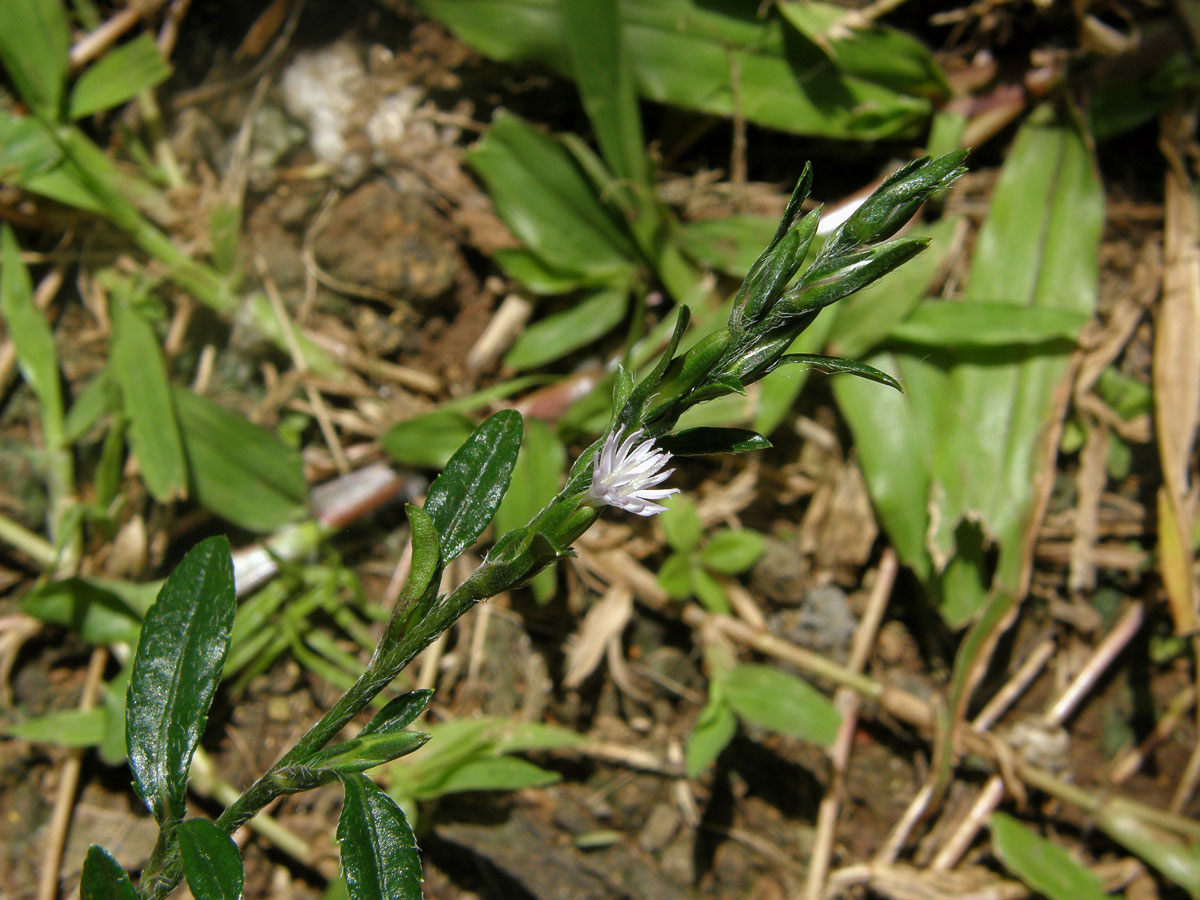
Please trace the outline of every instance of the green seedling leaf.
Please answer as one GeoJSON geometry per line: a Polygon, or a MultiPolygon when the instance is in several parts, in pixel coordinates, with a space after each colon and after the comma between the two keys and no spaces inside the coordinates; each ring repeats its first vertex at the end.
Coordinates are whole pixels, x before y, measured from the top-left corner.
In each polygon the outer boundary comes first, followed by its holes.
{"type": "Polygon", "coordinates": [[[433,695],[433,690],[422,689],[406,693],[389,701],[360,732],[360,736],[394,732],[405,728],[424,712],[433,695]]]}
{"type": "Polygon", "coordinates": [[[523,432],[522,416],[514,410],[501,410],[483,422],[453,455],[442,472],[429,488],[424,508],[438,530],[443,565],[456,558],[479,537],[491,521],[503,498],[519,453],[523,432]]]}
{"type": "Polygon", "coordinates": [[[596,3],[591,0],[564,0],[560,6],[572,69],[584,105],[607,163],[618,178],[635,185],[650,186],[650,176],[633,74],[625,59],[621,42],[621,23],[618,5],[614,3],[596,3]]]}
{"type": "Polygon", "coordinates": [[[421,900],[421,868],[416,842],[403,811],[364,775],[341,776],[345,797],[337,829],[343,871],[351,900],[421,900]]]}
{"type": "Polygon", "coordinates": [[[908,93],[946,98],[952,93],[946,77],[927,48],[917,40],[896,29],[876,24],[862,27],[853,21],[852,11],[844,7],[814,0],[803,2],[782,2],[777,7],[785,19],[826,55],[840,71],[908,93]]]}
{"type": "Polygon", "coordinates": [[[119,105],[133,98],[137,94],[162,82],[170,76],[171,70],[149,34],[142,34],[127,43],[110,50],[81,74],[74,86],[69,101],[68,118],[76,119],[119,105]]]}
{"type": "Polygon", "coordinates": [[[737,530],[722,529],[712,534],[700,551],[699,557],[704,566],[719,573],[730,575],[746,571],[762,556],[766,548],[765,538],[757,532],[744,529],[737,530]]]}
{"type": "MultiPolygon", "coordinates": [[[[929,102],[865,78],[836,71],[821,48],[789,39],[786,26],[777,16],[758,16],[754,6],[735,4],[710,5],[693,0],[633,0],[620,4],[620,46],[642,98],[729,118],[737,108],[752,123],[786,132],[868,140],[916,133],[929,114],[929,102]]],[[[542,63],[569,77],[574,73],[572,58],[563,37],[565,24],[557,3],[552,0],[491,0],[482,3],[457,0],[420,0],[421,8],[453,29],[460,38],[496,60],[542,63]]]]}
{"type": "Polygon", "coordinates": [[[63,155],[42,122],[33,116],[19,116],[0,109],[0,182],[11,182],[24,187],[35,176],[47,173],[60,163],[63,155]]]}
{"type": "Polygon", "coordinates": [[[635,248],[601,202],[567,151],[560,145],[511,113],[499,113],[488,132],[468,154],[468,161],[487,186],[498,214],[528,249],[548,268],[597,280],[627,280],[638,258],[635,248]]]}
{"type": "Polygon", "coordinates": [[[673,599],[684,600],[691,596],[691,574],[693,563],[688,553],[678,552],[669,556],[664,562],[657,574],[656,579],[659,584],[673,599]]]}
{"type": "Polygon", "coordinates": [[[236,605],[229,543],[223,536],[206,539],[191,550],[167,580],[146,617],[134,661],[127,697],[126,740],[135,789],[161,826],[184,817],[188,770],[218,684],[227,651],[236,605]]]}
{"type": "Polygon", "coordinates": [[[907,318],[892,329],[889,336],[892,340],[925,346],[956,347],[998,347],[1046,344],[1058,342],[1072,346],[1089,316],[1081,312],[1047,307],[1030,307],[1015,309],[1011,303],[963,302],[929,302],[918,305],[907,318]]]}
{"type": "Polygon", "coordinates": [[[690,737],[685,753],[685,772],[689,778],[695,778],[715,760],[734,737],[737,727],[736,715],[725,700],[718,695],[710,694],[708,701],[702,710],[690,737]]]}
{"type": "Polygon", "coordinates": [[[721,583],[698,563],[693,563],[689,570],[691,592],[701,603],[708,610],[719,615],[728,615],[732,613],[732,609],[728,595],[721,583]]]}
{"type": "Polygon", "coordinates": [[[721,678],[721,689],[729,704],[740,717],[752,723],[776,732],[806,739],[827,747],[833,744],[842,718],[830,701],[806,682],[791,674],[769,666],[748,664],[735,667],[721,678]]]}
{"type": "Polygon", "coordinates": [[[0,60],[22,98],[34,112],[52,124],[58,122],[69,58],[70,26],[64,5],[58,0],[8,0],[0,5],[0,60]]]}
{"type": "Polygon", "coordinates": [[[138,895],[128,875],[116,860],[103,848],[93,844],[88,851],[83,864],[80,882],[80,900],[137,900],[138,895]]]}
{"type": "Polygon", "coordinates": [[[697,547],[703,536],[703,525],[694,502],[685,493],[673,495],[664,502],[668,509],[660,515],[659,520],[667,540],[671,547],[680,552],[687,552],[697,547]]]}
{"type": "Polygon", "coordinates": [[[437,784],[426,785],[418,799],[427,799],[452,793],[475,791],[513,791],[534,787],[543,787],[557,782],[562,778],[557,772],[549,771],[523,759],[507,756],[472,759],[452,768],[437,784]]]}
{"type": "Polygon", "coordinates": [[[500,248],[493,255],[493,259],[503,270],[507,276],[520,284],[532,293],[542,295],[565,294],[586,284],[588,278],[577,272],[563,272],[553,268],[548,262],[544,262],[536,253],[524,248],[500,248]]]}
{"type": "Polygon", "coordinates": [[[104,736],[107,720],[107,710],[98,707],[86,710],[75,709],[56,711],[32,718],[6,728],[5,733],[10,737],[36,743],[45,743],[66,747],[89,747],[99,745],[104,736]]]}
{"type": "Polygon", "coordinates": [[[772,445],[764,436],[748,429],[715,427],[698,427],[681,430],[666,436],[658,441],[658,446],[676,456],[689,456],[745,452],[769,449],[772,445]]]}
{"type": "Polygon", "coordinates": [[[240,527],[259,532],[273,531],[302,517],[307,509],[308,486],[300,453],[267,430],[219,404],[176,385],[173,395],[191,475],[194,496],[203,506],[240,527]]]}
{"type": "MultiPolygon", "coordinates": [[[[10,226],[5,224],[0,232],[0,260],[2,267],[0,274],[0,307],[8,333],[13,340],[21,373],[38,398],[44,431],[43,438],[48,449],[63,447],[63,404],[56,352],[50,327],[34,302],[32,282],[28,271],[20,257],[20,249],[10,226]]],[[[0,13],[0,30],[3,17],[0,13]]],[[[8,6],[25,4],[0,4],[8,6]]]]}
{"type": "Polygon", "coordinates": [[[44,622],[69,627],[90,643],[103,645],[119,642],[134,643],[137,639],[143,616],[153,602],[160,586],[153,584],[140,584],[97,578],[70,577],[38,586],[21,599],[21,609],[44,622]]]}
{"type": "Polygon", "coordinates": [[[504,364],[518,371],[538,367],[592,344],[617,326],[627,316],[629,292],[622,287],[613,289],[603,289],[581,299],[566,310],[535,322],[520,335],[504,358],[504,364]]]}
{"type": "Polygon", "coordinates": [[[187,492],[187,465],[165,364],[157,338],[152,327],[133,307],[134,299],[128,290],[114,291],[111,311],[113,332],[110,355],[112,372],[121,390],[123,405],[129,419],[129,439],[138,462],[144,482],[156,500],[164,503],[185,497],[187,492]]]}
{"type": "Polygon", "coordinates": [[[239,900],[243,891],[244,874],[240,850],[228,834],[208,820],[193,818],[180,823],[175,832],[179,842],[179,848],[185,877],[195,900],[239,900]]]}
{"type": "Polygon", "coordinates": [[[1053,900],[1103,900],[1110,896],[1103,888],[1099,877],[1076,861],[1064,850],[1045,839],[1005,813],[997,812],[992,815],[990,822],[994,846],[1002,864],[1033,890],[1053,900]]]}
{"type": "Polygon", "coordinates": [[[394,459],[402,464],[425,468],[443,468],[455,451],[470,435],[475,427],[472,420],[458,412],[446,410],[436,410],[390,427],[383,435],[381,441],[386,452],[394,459]]]}

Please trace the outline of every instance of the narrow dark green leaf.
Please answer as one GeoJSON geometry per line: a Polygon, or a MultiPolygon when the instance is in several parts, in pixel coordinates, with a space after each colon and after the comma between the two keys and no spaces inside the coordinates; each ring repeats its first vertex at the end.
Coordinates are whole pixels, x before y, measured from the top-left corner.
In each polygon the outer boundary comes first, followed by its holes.
{"type": "Polygon", "coordinates": [[[80,882],[80,900],[137,900],[138,895],[128,875],[116,860],[103,848],[93,844],[88,851],[83,864],[80,882]]]}
{"type": "Polygon", "coordinates": [[[181,386],[176,386],[173,394],[196,499],[208,509],[243,528],[263,532],[272,531],[303,516],[307,508],[308,486],[300,453],[262,427],[252,423],[243,416],[181,386]]]}
{"type": "Polygon", "coordinates": [[[1063,849],[1051,843],[1007,814],[998,812],[992,815],[990,825],[995,849],[1004,865],[1035,891],[1053,900],[1104,900],[1110,896],[1103,888],[1099,877],[1076,861],[1063,849]]]}
{"type": "Polygon", "coordinates": [[[149,34],[142,34],[127,43],[110,50],[80,75],[72,90],[69,102],[68,118],[77,119],[116,106],[132,98],[138,93],[167,79],[172,72],[149,34]]]}
{"type": "Polygon", "coordinates": [[[710,696],[695,724],[685,752],[685,770],[688,778],[695,778],[716,759],[733,738],[737,728],[736,715],[721,696],[710,696]]]}
{"type": "Polygon", "coordinates": [[[303,765],[307,768],[339,775],[362,772],[411,753],[423,746],[429,739],[430,735],[426,733],[399,730],[378,733],[362,734],[350,740],[325,748],[304,761],[303,765]]]}
{"type": "Polygon", "coordinates": [[[211,537],[194,547],[169,577],[145,619],[134,661],[127,697],[126,738],[135,789],[161,825],[185,815],[185,794],[191,758],[200,738],[227,653],[236,604],[229,544],[224,537],[211,537]]]}
{"type": "Polygon", "coordinates": [[[414,721],[424,711],[433,695],[432,690],[422,689],[406,693],[388,702],[361,731],[360,735],[391,732],[405,728],[414,721]]]}
{"type": "Polygon", "coordinates": [[[243,891],[244,874],[240,850],[228,834],[208,820],[192,818],[181,822],[176,830],[185,877],[195,900],[239,900],[243,891]]]}
{"type": "Polygon", "coordinates": [[[726,453],[736,453],[769,449],[772,445],[768,439],[752,430],[737,428],[707,427],[696,427],[682,430],[659,439],[658,444],[660,448],[666,450],[675,456],[689,456],[726,453]]]}
{"type": "Polygon", "coordinates": [[[421,866],[414,837],[403,812],[389,796],[377,788],[365,775],[348,775],[341,778],[346,795],[337,829],[343,871],[351,900],[421,900],[421,866]]]}
{"type": "Polygon", "coordinates": [[[124,408],[129,418],[129,438],[146,486],[157,501],[166,502],[186,496],[187,466],[166,368],[159,343],[153,329],[133,307],[130,291],[114,291],[111,311],[113,331],[110,354],[112,372],[121,390],[124,408]]]}
{"type": "Polygon", "coordinates": [[[406,465],[427,468],[443,468],[454,452],[470,435],[474,428],[473,420],[458,412],[447,410],[437,410],[394,425],[383,434],[381,441],[386,452],[395,460],[406,465]]]}
{"type": "Polygon", "coordinates": [[[65,7],[59,0],[6,0],[0,3],[0,60],[23,100],[38,114],[51,122],[57,122],[68,68],[68,55],[70,40],[70,26],[65,7]]]}
{"type": "Polygon", "coordinates": [[[518,371],[537,367],[592,344],[616,327],[625,318],[629,296],[627,288],[620,287],[613,289],[601,289],[576,301],[567,309],[537,321],[522,332],[504,358],[505,364],[518,371]]]}
{"type": "Polygon", "coordinates": [[[0,232],[2,245],[0,281],[0,307],[8,332],[15,344],[18,365],[24,377],[38,398],[44,430],[43,438],[47,447],[53,450],[63,445],[63,404],[56,352],[50,327],[34,302],[32,282],[28,270],[20,257],[20,249],[10,226],[5,224],[0,232]]]}
{"type": "Polygon", "coordinates": [[[829,747],[835,739],[841,718],[831,702],[809,684],[796,676],[779,669],[764,665],[748,664],[735,667],[721,678],[721,685],[724,696],[739,716],[753,723],[777,732],[807,739],[829,747]]]}
{"type": "Polygon", "coordinates": [[[804,367],[828,374],[852,374],[893,388],[898,391],[903,390],[899,382],[887,373],[861,362],[845,359],[814,354],[786,354],[779,359],[776,368],[787,365],[804,367]]]}
{"type": "Polygon", "coordinates": [[[451,458],[443,471],[429,488],[424,508],[437,528],[440,539],[443,565],[453,560],[475,541],[491,521],[501,502],[517,459],[523,435],[523,425],[521,415],[513,410],[502,410],[483,422],[451,458]]]}

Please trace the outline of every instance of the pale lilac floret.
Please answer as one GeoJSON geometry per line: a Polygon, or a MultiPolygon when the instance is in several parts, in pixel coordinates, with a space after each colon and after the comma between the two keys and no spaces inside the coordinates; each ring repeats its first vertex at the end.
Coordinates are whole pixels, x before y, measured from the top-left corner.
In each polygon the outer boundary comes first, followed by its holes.
{"type": "Polygon", "coordinates": [[[665,511],[666,507],[656,502],[678,492],[678,489],[654,489],[673,473],[674,469],[662,469],[672,457],[667,451],[656,450],[653,438],[637,443],[643,432],[640,428],[622,440],[623,428],[609,435],[595,461],[590,496],[599,502],[642,516],[650,516],[665,511]]]}

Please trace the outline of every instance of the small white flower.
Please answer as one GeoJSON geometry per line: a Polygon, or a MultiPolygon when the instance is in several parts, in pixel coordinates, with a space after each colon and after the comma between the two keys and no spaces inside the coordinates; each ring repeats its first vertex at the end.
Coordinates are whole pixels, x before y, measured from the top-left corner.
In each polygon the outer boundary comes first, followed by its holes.
{"type": "Polygon", "coordinates": [[[673,469],[662,470],[672,456],[668,452],[655,449],[654,439],[648,439],[634,446],[643,432],[640,428],[622,441],[623,428],[609,434],[594,464],[590,496],[600,502],[642,516],[650,516],[665,511],[665,507],[656,502],[676,493],[680,489],[653,489],[674,473],[673,469]]]}

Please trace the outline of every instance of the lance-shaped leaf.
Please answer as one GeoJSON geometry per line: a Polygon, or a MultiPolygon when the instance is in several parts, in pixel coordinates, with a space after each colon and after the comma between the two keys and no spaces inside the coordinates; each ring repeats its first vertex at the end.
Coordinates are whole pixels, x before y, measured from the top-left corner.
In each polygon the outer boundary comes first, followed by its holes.
{"type": "Polygon", "coordinates": [[[244,874],[240,851],[229,835],[209,820],[192,818],[181,822],[176,830],[185,877],[195,900],[239,900],[243,890],[244,874]]]}
{"type": "Polygon", "coordinates": [[[418,749],[428,741],[430,736],[426,733],[398,730],[362,735],[321,750],[303,764],[307,767],[339,775],[361,772],[406,755],[418,749]]]}
{"type": "Polygon", "coordinates": [[[211,537],[193,548],[170,576],[146,616],[134,661],[127,697],[126,738],[135,789],[161,825],[182,818],[185,813],[185,794],[190,763],[201,735],[226,657],[236,605],[230,549],[225,537],[211,537]]]}
{"type": "Polygon", "coordinates": [[[39,115],[52,122],[57,122],[69,63],[70,27],[65,5],[58,0],[8,0],[0,4],[0,61],[24,101],[39,115]]]}
{"type": "Polygon", "coordinates": [[[504,358],[505,365],[519,371],[537,367],[592,344],[617,326],[624,318],[629,305],[629,293],[624,286],[600,289],[573,302],[567,309],[539,320],[523,331],[504,358]]]}
{"type": "Polygon", "coordinates": [[[341,779],[346,794],[337,829],[343,871],[351,900],[420,900],[422,876],[416,842],[404,813],[395,802],[363,775],[345,775],[341,779]]]}
{"type": "Polygon", "coordinates": [[[171,71],[154,41],[149,35],[143,34],[131,41],[110,50],[80,76],[71,92],[68,114],[69,118],[75,119],[116,106],[130,99],[141,91],[154,86],[170,76],[171,71]]]}
{"type": "Polygon", "coordinates": [[[894,388],[899,391],[903,390],[899,382],[890,375],[872,366],[857,361],[815,354],[784,354],[772,369],[785,365],[799,366],[811,369],[827,374],[852,374],[865,379],[894,388]]]}
{"type": "Polygon", "coordinates": [[[767,449],[772,446],[769,440],[757,432],[739,428],[699,426],[684,429],[659,439],[658,446],[675,456],[689,456],[713,454],[736,453],[767,449]]]}
{"type": "Polygon", "coordinates": [[[433,694],[432,690],[422,689],[406,693],[388,702],[360,732],[359,736],[397,731],[408,726],[425,710],[433,694]]]}
{"type": "Polygon", "coordinates": [[[1054,900],[1102,900],[1110,896],[1103,888],[1099,877],[1075,860],[1063,849],[1053,844],[1008,815],[1000,812],[992,814],[990,825],[994,844],[997,854],[1006,867],[1036,892],[1054,900]]]}
{"type": "Polygon", "coordinates": [[[519,453],[523,432],[522,416],[514,410],[502,410],[483,422],[455,453],[429,489],[424,508],[439,533],[443,565],[453,560],[475,541],[491,521],[503,498],[519,453]]]}
{"type": "Polygon", "coordinates": [[[781,733],[803,738],[825,746],[832,745],[842,718],[828,698],[800,678],[776,668],[763,665],[747,664],[738,666],[722,676],[720,682],[722,694],[739,716],[753,723],[781,733]]]}
{"type": "Polygon", "coordinates": [[[137,900],[137,893],[128,875],[116,860],[104,848],[93,844],[89,849],[82,868],[79,893],[81,900],[137,900]]]}

